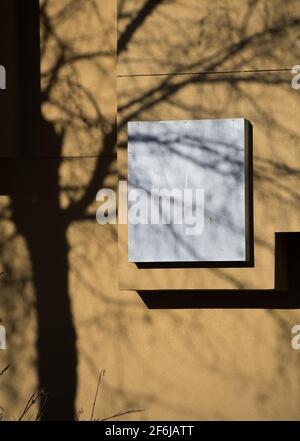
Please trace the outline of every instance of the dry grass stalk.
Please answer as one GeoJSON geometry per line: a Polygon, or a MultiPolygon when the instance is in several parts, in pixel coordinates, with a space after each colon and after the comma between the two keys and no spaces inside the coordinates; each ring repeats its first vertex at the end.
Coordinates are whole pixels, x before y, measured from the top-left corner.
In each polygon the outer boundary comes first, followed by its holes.
{"type": "Polygon", "coordinates": [[[44,391],[41,391],[36,393],[36,392],[32,394],[28,401],[19,418],[18,417],[18,421],[23,421],[26,415],[27,417],[29,413],[37,404],[41,403],[40,406],[39,410],[36,415],[35,420],[35,421],[39,421],[40,420],[47,401],[48,396],[47,395],[44,391]]]}
{"type": "MultiPolygon", "coordinates": [[[[90,421],[107,421],[116,418],[126,415],[134,413],[143,412],[143,410],[141,409],[132,410],[119,412],[111,416],[101,419],[102,418],[96,419],[94,419],[94,414],[95,408],[97,401],[100,387],[102,378],[104,377],[106,371],[103,369],[101,369],[98,379],[96,391],[93,403],[90,421]]],[[[81,409],[82,413],[84,412],[81,409]]]]}

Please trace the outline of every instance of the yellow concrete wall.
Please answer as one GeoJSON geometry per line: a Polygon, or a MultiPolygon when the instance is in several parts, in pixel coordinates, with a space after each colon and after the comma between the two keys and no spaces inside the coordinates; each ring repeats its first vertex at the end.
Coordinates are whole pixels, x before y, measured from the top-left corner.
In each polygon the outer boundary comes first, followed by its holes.
{"type": "MultiPolygon", "coordinates": [[[[47,202],[58,188],[54,180],[40,190],[12,187],[12,195],[1,197],[0,251],[1,291],[0,315],[8,332],[8,350],[0,352],[0,367],[10,363],[11,367],[0,380],[0,405],[6,409],[5,418],[16,418],[30,395],[38,386],[39,353],[36,347],[39,328],[36,299],[43,299],[43,293],[35,286],[34,267],[30,250],[36,235],[42,238],[39,245],[34,242],[41,261],[61,246],[59,242],[46,238],[55,236],[55,231],[64,232],[68,241],[68,295],[72,304],[72,317],[77,334],[78,384],[75,409],[83,409],[82,419],[89,419],[100,369],[106,370],[95,412],[97,418],[132,409],[144,410],[122,417],[130,420],[300,419],[299,383],[299,352],[291,349],[291,327],[300,321],[299,310],[233,307],[227,308],[225,296],[221,307],[171,309],[148,309],[136,291],[119,290],[117,226],[99,226],[95,219],[97,190],[105,186],[116,189],[118,180],[116,150],[108,138],[114,135],[114,121],[116,114],[116,84],[118,80],[118,139],[120,148],[126,142],[125,128],[127,119],[214,118],[232,116],[249,118],[254,126],[255,135],[258,205],[254,215],[259,226],[258,259],[269,263],[274,251],[270,232],[275,224],[280,231],[291,230],[298,220],[298,187],[292,186],[299,178],[299,132],[298,117],[300,92],[292,89],[290,72],[239,72],[245,70],[290,68],[297,63],[298,45],[299,1],[262,0],[257,2],[219,0],[215,2],[186,0],[167,1],[152,10],[146,18],[138,22],[118,60],[118,75],[211,71],[238,71],[231,74],[168,76],[116,77],[116,1],[51,0],[43,12],[51,22],[50,32],[45,39],[45,18],[42,22],[42,86],[46,91],[56,59],[61,55],[64,62],[55,75],[42,106],[45,120],[51,123],[52,134],[46,148],[58,152],[60,210],[47,213],[47,202]],[[48,217],[34,221],[39,203],[48,217]],[[36,231],[29,234],[23,219],[31,219],[36,231]],[[19,197],[27,201],[20,215],[19,197]]],[[[57,355],[48,361],[61,385],[65,380],[65,349],[55,331],[59,326],[55,306],[49,315],[48,330],[56,341],[57,355]]],[[[141,0],[119,0],[118,38],[147,2],[141,0]]],[[[49,158],[32,163],[35,159],[20,165],[24,175],[29,166],[34,178],[41,179],[50,167],[49,158]]],[[[49,258],[49,273],[44,281],[55,280],[58,269],[49,258]]],[[[119,149],[118,167],[122,177],[125,154],[119,149]]],[[[60,307],[58,294],[56,301],[58,311],[60,307]]],[[[258,280],[250,280],[256,288],[258,280]]],[[[121,240],[119,246],[127,247],[121,240]]]]}

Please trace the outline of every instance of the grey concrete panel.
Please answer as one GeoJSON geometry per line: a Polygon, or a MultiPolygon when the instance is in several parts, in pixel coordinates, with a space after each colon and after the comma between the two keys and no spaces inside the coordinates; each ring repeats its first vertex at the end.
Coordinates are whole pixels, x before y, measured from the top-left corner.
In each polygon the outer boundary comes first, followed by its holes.
{"type": "Polygon", "coordinates": [[[246,262],[248,253],[248,239],[247,180],[247,140],[245,127],[248,123],[243,119],[224,119],[218,120],[128,122],[128,261],[137,262],[246,262]],[[169,191],[170,198],[159,197],[160,190],[169,191]],[[187,223],[191,216],[195,216],[194,230],[187,223]],[[192,190],[192,198],[188,200],[184,197],[191,194],[187,189],[192,190]],[[181,212],[183,220],[179,225],[181,212]],[[172,202],[169,210],[168,201],[172,202]]]}

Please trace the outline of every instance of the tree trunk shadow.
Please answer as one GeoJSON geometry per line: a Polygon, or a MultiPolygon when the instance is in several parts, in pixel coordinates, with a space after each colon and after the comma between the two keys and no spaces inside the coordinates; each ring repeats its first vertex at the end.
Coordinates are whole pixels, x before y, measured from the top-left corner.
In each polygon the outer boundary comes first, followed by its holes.
{"type": "MultiPolygon", "coordinates": [[[[69,292],[69,266],[68,259],[69,247],[66,235],[67,227],[59,201],[59,159],[38,161],[30,176],[26,175],[26,183],[31,191],[36,188],[35,194],[25,196],[15,193],[11,196],[14,219],[17,229],[26,239],[32,266],[32,277],[36,298],[36,308],[38,327],[38,334],[37,343],[39,388],[44,390],[49,395],[42,419],[47,420],[73,420],[75,416],[74,404],[76,395],[77,381],[77,365],[76,332],[74,327],[69,292]]],[[[51,123],[42,120],[41,140],[42,144],[47,143],[56,151],[61,148],[62,140],[55,132],[51,123]]],[[[26,161],[23,168],[26,172],[26,161]]]]}

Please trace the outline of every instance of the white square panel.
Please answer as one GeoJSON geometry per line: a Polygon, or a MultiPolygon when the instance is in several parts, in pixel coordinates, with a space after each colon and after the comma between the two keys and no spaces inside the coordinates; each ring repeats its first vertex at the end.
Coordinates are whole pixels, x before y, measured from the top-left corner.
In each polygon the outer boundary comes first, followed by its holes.
{"type": "Polygon", "coordinates": [[[222,119],[218,120],[128,122],[128,261],[137,263],[150,262],[247,262],[249,253],[248,210],[249,197],[248,188],[248,122],[243,119],[222,119]]]}

